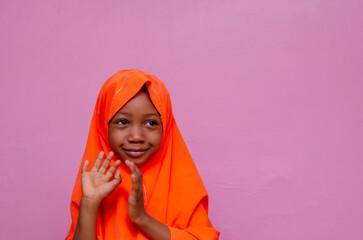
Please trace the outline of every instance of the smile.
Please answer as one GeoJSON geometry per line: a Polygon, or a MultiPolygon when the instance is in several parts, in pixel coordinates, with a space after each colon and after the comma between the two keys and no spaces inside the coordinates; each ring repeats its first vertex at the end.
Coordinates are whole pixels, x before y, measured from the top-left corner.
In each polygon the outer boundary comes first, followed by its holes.
{"type": "Polygon", "coordinates": [[[139,158],[143,156],[149,149],[123,149],[124,153],[131,158],[139,158]]]}

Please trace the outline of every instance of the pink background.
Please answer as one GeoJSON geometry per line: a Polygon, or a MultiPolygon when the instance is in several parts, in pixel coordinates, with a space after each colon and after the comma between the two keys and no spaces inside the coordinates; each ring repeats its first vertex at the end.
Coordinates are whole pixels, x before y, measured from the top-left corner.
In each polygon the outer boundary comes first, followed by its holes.
{"type": "Polygon", "coordinates": [[[119,69],[136,68],[153,73],[165,82],[171,93],[175,116],[210,195],[210,217],[214,225],[221,233],[220,239],[277,240],[354,240],[363,239],[363,100],[362,63],[363,49],[362,16],[363,2],[358,0],[225,0],[221,1],[203,0],[108,1],[40,0],[0,0],[0,7],[0,80],[1,127],[0,142],[0,239],[64,239],[70,224],[69,202],[76,175],[84,149],[96,97],[103,82],[119,69]]]}

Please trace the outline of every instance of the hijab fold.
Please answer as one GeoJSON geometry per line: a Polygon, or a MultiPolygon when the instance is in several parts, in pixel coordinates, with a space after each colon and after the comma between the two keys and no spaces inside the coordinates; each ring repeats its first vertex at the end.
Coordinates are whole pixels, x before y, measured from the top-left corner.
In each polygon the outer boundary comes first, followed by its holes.
{"type": "MultiPolygon", "coordinates": [[[[122,70],[109,78],[104,84],[100,90],[93,115],[86,147],[82,160],[81,167],[86,159],[90,161],[89,168],[93,165],[100,151],[104,151],[106,155],[111,151],[108,141],[108,123],[115,114],[131,99],[138,93],[143,86],[147,87],[150,99],[161,116],[163,127],[162,143],[160,149],[152,155],[140,169],[143,174],[144,204],[147,213],[160,222],[168,226],[172,240],[207,239],[213,240],[218,239],[219,233],[213,227],[208,218],[208,195],[177,126],[173,115],[169,93],[164,84],[152,74],[136,70],[122,70]]],[[[120,167],[122,182],[110,195],[105,198],[100,206],[96,228],[98,240],[128,240],[137,239],[144,240],[148,239],[131,223],[127,216],[128,198],[132,186],[130,170],[122,163],[120,167]]],[[[72,195],[71,202],[71,211],[72,223],[66,240],[72,239],[76,227],[79,211],[79,206],[82,194],[81,187],[81,168],[80,166],[72,195]]],[[[111,164],[118,159],[114,158],[111,164]]]]}

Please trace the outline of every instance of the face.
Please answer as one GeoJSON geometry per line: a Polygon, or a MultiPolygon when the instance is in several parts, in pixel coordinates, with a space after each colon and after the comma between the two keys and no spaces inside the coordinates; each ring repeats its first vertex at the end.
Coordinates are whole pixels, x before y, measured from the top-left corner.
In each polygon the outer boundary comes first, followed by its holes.
{"type": "Polygon", "coordinates": [[[146,162],[148,158],[160,148],[162,140],[162,125],[161,118],[151,101],[149,96],[145,91],[141,91],[136,95],[118,111],[109,123],[108,138],[111,149],[112,149],[117,157],[122,161],[129,160],[138,165],[140,165],[146,162]]]}

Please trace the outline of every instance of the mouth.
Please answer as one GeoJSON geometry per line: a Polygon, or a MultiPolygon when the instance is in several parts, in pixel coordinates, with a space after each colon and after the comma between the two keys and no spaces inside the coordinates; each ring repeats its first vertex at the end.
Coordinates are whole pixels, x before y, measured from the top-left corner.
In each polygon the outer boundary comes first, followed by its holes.
{"type": "Polygon", "coordinates": [[[149,149],[125,149],[123,148],[124,153],[129,157],[132,158],[139,158],[143,156],[149,149]]]}

